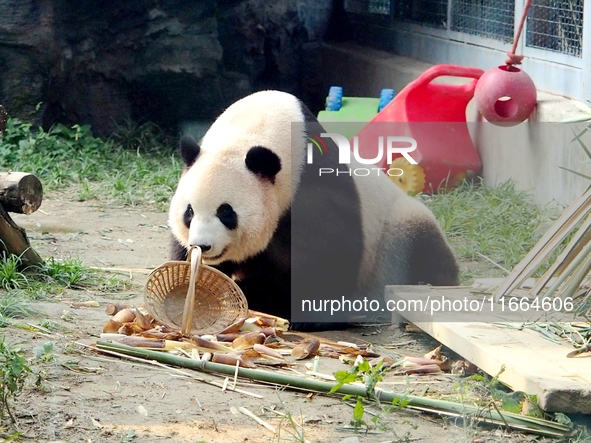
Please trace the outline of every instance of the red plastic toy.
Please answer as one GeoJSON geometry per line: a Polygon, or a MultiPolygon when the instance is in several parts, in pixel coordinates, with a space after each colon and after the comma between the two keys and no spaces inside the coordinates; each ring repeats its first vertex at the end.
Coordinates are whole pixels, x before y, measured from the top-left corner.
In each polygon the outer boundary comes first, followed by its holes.
{"type": "Polygon", "coordinates": [[[458,185],[469,171],[479,172],[483,166],[470,136],[466,120],[466,108],[473,96],[477,81],[484,71],[476,68],[451,65],[437,65],[427,70],[418,78],[409,84],[357,134],[360,157],[365,159],[376,158],[378,135],[387,136],[391,135],[412,137],[417,143],[416,149],[408,153],[419,165],[410,164],[404,156],[396,153],[392,154],[393,163],[389,164],[386,152],[387,143],[384,143],[384,156],[375,164],[386,171],[391,170],[390,178],[406,191],[413,194],[419,192],[434,193],[442,187],[450,189],[458,185]],[[444,76],[474,78],[471,82],[460,85],[454,85],[432,82],[437,78],[444,76]],[[404,171],[403,175],[397,174],[393,168],[404,171]],[[393,122],[407,122],[402,125],[393,122]]]}
{"type": "Polygon", "coordinates": [[[522,70],[513,66],[503,65],[485,72],[479,80],[474,92],[476,106],[480,114],[490,122],[502,126],[514,126],[524,121],[532,114],[537,102],[537,92],[533,80],[522,70]]]}

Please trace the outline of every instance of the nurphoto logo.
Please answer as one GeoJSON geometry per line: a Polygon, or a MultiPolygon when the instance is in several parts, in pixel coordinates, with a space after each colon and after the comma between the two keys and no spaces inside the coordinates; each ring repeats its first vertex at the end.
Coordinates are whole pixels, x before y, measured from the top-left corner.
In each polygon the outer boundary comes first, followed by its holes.
{"type": "Polygon", "coordinates": [[[363,158],[360,153],[359,140],[357,136],[353,136],[353,148],[352,150],[348,139],[343,135],[336,133],[321,133],[319,136],[314,134],[308,135],[307,154],[307,164],[313,164],[314,152],[319,151],[320,155],[327,155],[329,151],[326,143],[322,138],[329,138],[335,143],[338,149],[339,158],[338,163],[341,164],[351,165],[351,154],[353,154],[355,161],[361,165],[374,165],[374,168],[361,167],[347,168],[342,170],[338,169],[321,167],[319,170],[319,176],[331,174],[342,175],[368,176],[373,173],[379,175],[385,172],[388,176],[395,177],[403,175],[403,170],[399,168],[390,168],[385,171],[376,165],[381,163],[386,155],[387,165],[391,165],[395,155],[397,156],[401,155],[411,164],[419,164],[409,154],[417,148],[417,143],[414,138],[402,136],[381,136],[377,137],[377,145],[378,151],[376,156],[372,158],[363,158]]]}

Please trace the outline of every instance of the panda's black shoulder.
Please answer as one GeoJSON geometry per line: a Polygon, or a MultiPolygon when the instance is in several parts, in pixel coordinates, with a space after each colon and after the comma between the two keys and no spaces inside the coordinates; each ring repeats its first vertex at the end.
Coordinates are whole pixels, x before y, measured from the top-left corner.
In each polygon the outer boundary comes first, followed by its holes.
{"type": "Polygon", "coordinates": [[[316,117],[310,110],[305,103],[298,99],[298,104],[299,102],[300,109],[304,118],[304,122],[307,123],[318,123],[318,121],[316,117]]]}

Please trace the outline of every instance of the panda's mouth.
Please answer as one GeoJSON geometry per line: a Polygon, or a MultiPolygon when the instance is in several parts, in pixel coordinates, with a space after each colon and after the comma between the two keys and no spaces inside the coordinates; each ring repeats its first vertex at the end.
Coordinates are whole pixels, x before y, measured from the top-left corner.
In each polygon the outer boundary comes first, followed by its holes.
{"type": "Polygon", "coordinates": [[[204,259],[211,262],[219,260],[222,256],[224,256],[227,251],[228,247],[226,245],[220,254],[214,256],[210,256],[206,254],[202,254],[203,259],[204,259]]]}

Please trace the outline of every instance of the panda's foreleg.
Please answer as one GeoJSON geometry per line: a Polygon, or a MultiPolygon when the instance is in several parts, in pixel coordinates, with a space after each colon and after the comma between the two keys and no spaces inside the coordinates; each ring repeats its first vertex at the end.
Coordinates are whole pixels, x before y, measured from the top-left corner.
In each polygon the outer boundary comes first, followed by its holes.
{"type": "Polygon", "coordinates": [[[439,227],[426,221],[422,221],[414,225],[413,229],[408,233],[410,241],[410,276],[411,284],[429,284],[435,286],[455,286],[460,284],[458,263],[451,249],[439,227]]]}

